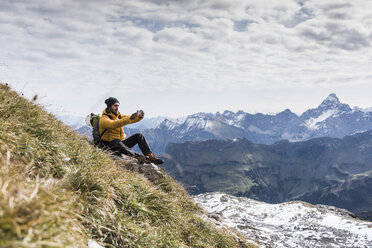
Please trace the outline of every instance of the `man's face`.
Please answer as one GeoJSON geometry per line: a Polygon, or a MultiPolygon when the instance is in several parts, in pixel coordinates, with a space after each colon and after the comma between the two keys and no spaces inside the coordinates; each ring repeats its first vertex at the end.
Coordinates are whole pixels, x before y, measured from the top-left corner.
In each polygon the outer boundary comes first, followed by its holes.
{"type": "Polygon", "coordinates": [[[119,107],[119,103],[117,103],[113,104],[110,108],[111,110],[114,114],[118,114],[119,107]]]}

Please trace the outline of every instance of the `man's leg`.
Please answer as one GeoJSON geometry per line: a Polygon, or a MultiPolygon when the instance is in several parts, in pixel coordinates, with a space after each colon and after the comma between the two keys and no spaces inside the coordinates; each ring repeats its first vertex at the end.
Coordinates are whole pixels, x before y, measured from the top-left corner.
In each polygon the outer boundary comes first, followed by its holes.
{"type": "Polygon", "coordinates": [[[105,145],[109,148],[109,149],[113,151],[118,155],[124,154],[130,156],[134,156],[135,154],[133,150],[132,150],[128,147],[121,141],[119,139],[115,139],[105,145]]]}
{"type": "Polygon", "coordinates": [[[140,133],[137,133],[129,137],[123,141],[124,145],[130,148],[131,148],[137,144],[139,144],[138,145],[142,152],[145,156],[152,152],[144,136],[140,133]]]}

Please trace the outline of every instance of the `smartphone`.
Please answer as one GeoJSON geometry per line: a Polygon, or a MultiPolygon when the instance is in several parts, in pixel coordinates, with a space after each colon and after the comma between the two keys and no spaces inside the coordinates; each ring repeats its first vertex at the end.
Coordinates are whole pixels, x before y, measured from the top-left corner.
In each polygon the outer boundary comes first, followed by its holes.
{"type": "Polygon", "coordinates": [[[140,117],[143,117],[144,113],[143,110],[137,110],[137,114],[138,113],[140,117]]]}

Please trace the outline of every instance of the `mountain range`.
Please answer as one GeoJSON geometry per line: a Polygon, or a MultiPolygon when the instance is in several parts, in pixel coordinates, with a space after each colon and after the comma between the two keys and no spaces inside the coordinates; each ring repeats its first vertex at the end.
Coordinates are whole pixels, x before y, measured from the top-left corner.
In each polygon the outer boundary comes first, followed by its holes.
{"type": "Polygon", "coordinates": [[[235,113],[227,110],[222,113],[199,113],[180,118],[174,120],[166,119],[155,128],[143,129],[133,129],[129,127],[125,129],[127,133],[132,134],[136,132],[142,132],[148,140],[150,145],[156,153],[164,153],[167,143],[181,143],[187,141],[201,141],[213,139],[221,139],[246,138],[254,143],[267,144],[272,144],[280,140],[301,141],[319,137],[336,137],[340,138],[358,132],[372,129],[372,112],[365,111],[357,107],[353,108],[346,104],[340,102],[338,98],[335,94],[331,94],[316,108],[310,109],[299,115],[292,112],[288,109],[276,114],[250,114],[243,111],[239,111],[235,113]]]}
{"type": "MultiPolygon", "coordinates": [[[[264,114],[260,113],[252,114],[242,111],[234,112],[227,110],[222,113],[198,113],[174,119],[163,117],[156,117],[145,119],[138,123],[125,126],[124,129],[127,135],[131,135],[137,132],[143,133],[147,139],[152,149],[156,153],[164,153],[167,143],[181,143],[187,141],[202,141],[212,139],[221,139],[246,138],[255,143],[266,144],[272,144],[280,140],[301,141],[319,137],[336,137],[340,138],[355,133],[372,129],[372,114],[371,109],[363,109],[356,107],[352,108],[347,104],[341,103],[336,94],[331,93],[317,108],[308,109],[300,115],[295,114],[291,110],[287,109],[276,114],[264,114]]],[[[80,133],[91,138],[91,127],[84,125],[73,124],[69,121],[67,124],[80,133]]],[[[80,123],[85,118],[81,117],[80,123]]],[[[59,118],[63,121],[64,118],[59,118]]]]}
{"type": "Polygon", "coordinates": [[[372,219],[372,195],[370,191],[372,187],[372,131],[367,131],[344,137],[344,139],[324,137],[301,142],[280,141],[270,145],[253,143],[245,138],[226,140],[210,140],[198,142],[171,143],[166,147],[164,169],[187,187],[190,192],[194,194],[209,192],[222,192],[238,196],[242,196],[270,203],[276,203],[294,200],[301,200],[316,204],[325,204],[347,209],[366,219],[372,219]]]}

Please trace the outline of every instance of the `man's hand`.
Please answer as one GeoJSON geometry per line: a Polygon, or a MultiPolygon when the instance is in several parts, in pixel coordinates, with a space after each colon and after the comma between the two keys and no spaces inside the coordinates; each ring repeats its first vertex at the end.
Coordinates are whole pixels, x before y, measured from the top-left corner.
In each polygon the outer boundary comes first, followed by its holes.
{"type": "Polygon", "coordinates": [[[134,113],[130,116],[130,120],[134,120],[138,115],[137,111],[136,113],[134,113]]]}
{"type": "Polygon", "coordinates": [[[137,117],[139,117],[141,120],[144,116],[144,112],[141,110],[142,111],[138,111],[134,113],[130,116],[130,119],[133,120],[137,117]]]}

